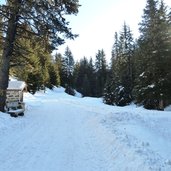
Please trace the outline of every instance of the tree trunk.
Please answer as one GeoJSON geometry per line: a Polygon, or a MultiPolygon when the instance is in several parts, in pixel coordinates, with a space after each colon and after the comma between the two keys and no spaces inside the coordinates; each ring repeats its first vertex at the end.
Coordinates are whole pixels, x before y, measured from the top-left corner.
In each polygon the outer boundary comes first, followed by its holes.
{"type": "Polygon", "coordinates": [[[6,34],[6,36],[3,49],[2,58],[0,62],[0,111],[4,112],[4,108],[6,100],[6,92],[8,85],[9,76],[10,60],[12,56],[14,47],[14,43],[16,35],[16,31],[19,19],[19,11],[21,4],[21,0],[13,0],[9,2],[8,6],[10,7],[9,10],[9,15],[8,26],[6,34]]]}
{"type": "Polygon", "coordinates": [[[164,101],[161,99],[159,102],[159,110],[162,110],[163,112],[164,108],[164,101]]]}

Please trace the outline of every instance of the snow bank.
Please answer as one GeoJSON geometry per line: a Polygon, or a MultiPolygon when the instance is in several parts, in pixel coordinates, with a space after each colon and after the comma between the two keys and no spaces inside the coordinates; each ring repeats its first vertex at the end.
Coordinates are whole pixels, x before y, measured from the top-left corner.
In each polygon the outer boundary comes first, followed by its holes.
{"type": "Polygon", "coordinates": [[[168,106],[163,110],[167,111],[171,111],[171,105],[168,106]]]}

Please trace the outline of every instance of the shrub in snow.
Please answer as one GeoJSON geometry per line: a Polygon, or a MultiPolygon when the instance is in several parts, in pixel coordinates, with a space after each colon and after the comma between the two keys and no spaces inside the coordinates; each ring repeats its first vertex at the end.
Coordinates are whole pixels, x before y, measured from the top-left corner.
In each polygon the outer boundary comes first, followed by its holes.
{"type": "Polygon", "coordinates": [[[152,99],[147,99],[146,101],[145,99],[143,103],[144,107],[144,108],[149,109],[157,109],[158,108],[158,104],[159,104],[158,100],[152,99]]]}
{"type": "Polygon", "coordinates": [[[169,103],[165,100],[166,98],[167,97],[162,94],[164,93],[160,93],[161,89],[160,90],[160,86],[152,84],[151,84],[147,86],[142,86],[142,84],[140,88],[140,86],[135,86],[134,89],[133,93],[137,104],[143,105],[145,107],[143,108],[149,109],[164,110],[164,107],[169,103]]]}
{"type": "Polygon", "coordinates": [[[115,104],[119,106],[125,106],[129,104],[130,104],[130,103],[132,100],[132,98],[129,92],[126,91],[125,87],[121,86],[118,86],[115,90],[114,94],[115,98],[115,104]]]}
{"type": "Polygon", "coordinates": [[[115,98],[112,84],[107,84],[104,90],[103,102],[106,104],[110,105],[114,105],[115,103],[115,98]]]}
{"type": "Polygon", "coordinates": [[[104,91],[104,93],[103,102],[110,105],[125,106],[131,103],[132,99],[132,98],[131,94],[127,91],[125,87],[121,86],[119,86],[114,89],[115,88],[111,85],[113,84],[109,85],[111,84],[107,85],[104,91]]]}
{"type": "Polygon", "coordinates": [[[67,85],[65,89],[65,92],[70,95],[75,96],[75,92],[73,88],[67,85]]]}

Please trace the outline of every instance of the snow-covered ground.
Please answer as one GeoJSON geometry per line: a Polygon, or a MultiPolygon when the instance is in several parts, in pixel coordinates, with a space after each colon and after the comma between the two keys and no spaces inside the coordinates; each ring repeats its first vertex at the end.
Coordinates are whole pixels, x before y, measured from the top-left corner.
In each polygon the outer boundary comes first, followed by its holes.
{"type": "Polygon", "coordinates": [[[48,90],[44,93],[40,92],[33,96],[27,93],[25,94],[24,99],[27,105],[24,117],[12,118],[8,114],[0,113],[0,171],[146,171],[150,170],[155,171],[171,171],[171,111],[149,111],[142,108],[132,105],[125,107],[116,107],[103,104],[101,99],[88,97],[82,98],[70,96],[64,93],[63,88],[55,88],[54,91],[48,90]]]}

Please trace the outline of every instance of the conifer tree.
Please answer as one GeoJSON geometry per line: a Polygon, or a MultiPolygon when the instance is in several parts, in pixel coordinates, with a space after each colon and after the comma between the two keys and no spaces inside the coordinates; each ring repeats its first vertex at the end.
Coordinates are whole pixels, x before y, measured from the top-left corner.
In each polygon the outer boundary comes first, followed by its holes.
{"type": "Polygon", "coordinates": [[[105,54],[103,48],[102,50],[98,50],[97,54],[96,55],[95,65],[96,75],[96,95],[97,97],[101,97],[103,94],[104,87],[106,82],[107,74],[107,66],[105,54]]]}
{"type": "Polygon", "coordinates": [[[104,90],[103,98],[103,102],[106,104],[111,105],[115,105],[116,100],[115,99],[115,94],[114,94],[116,87],[116,83],[114,81],[113,76],[110,72],[110,74],[106,82],[104,90]]]}
{"type": "Polygon", "coordinates": [[[95,71],[93,61],[91,57],[89,61],[85,56],[84,58],[80,60],[80,61],[76,63],[74,71],[74,83],[76,90],[82,94],[84,96],[96,96],[96,84],[95,71]]]}
{"type": "Polygon", "coordinates": [[[114,44],[112,48],[111,69],[110,74],[110,79],[107,81],[104,92],[104,102],[108,104],[115,104],[120,106],[124,106],[128,104],[132,101],[132,97],[133,79],[133,71],[132,73],[133,65],[133,60],[132,60],[134,49],[134,43],[130,28],[124,22],[124,25],[122,31],[121,30],[119,37],[117,32],[116,34],[115,32],[114,43],[114,44]]]}
{"type": "Polygon", "coordinates": [[[72,75],[74,70],[74,62],[75,64],[74,60],[71,50],[70,51],[69,47],[67,47],[64,54],[64,60],[65,64],[64,62],[65,67],[64,65],[66,72],[67,75],[72,75]]]}
{"type": "Polygon", "coordinates": [[[49,67],[50,82],[51,85],[53,86],[57,86],[57,87],[61,85],[60,78],[60,72],[58,66],[57,67],[55,63],[52,63],[49,67]]]}
{"type": "MultiPolygon", "coordinates": [[[[129,26],[124,23],[123,30],[120,35],[120,46],[119,53],[120,53],[119,57],[120,62],[119,71],[121,74],[120,76],[121,80],[121,86],[123,86],[127,94],[128,98],[130,97],[131,98],[132,96],[133,80],[133,76],[132,69],[133,71],[132,61],[134,49],[134,43],[132,34],[129,26]]],[[[131,99],[129,100],[131,101],[131,99]]]]}
{"type": "Polygon", "coordinates": [[[59,79],[60,84],[58,84],[64,86],[65,84],[63,79],[62,64],[62,55],[60,53],[56,53],[55,55],[55,59],[54,62],[55,68],[57,71],[57,72],[59,75],[60,81],[59,79]]]}
{"type": "Polygon", "coordinates": [[[96,75],[95,70],[94,63],[92,58],[91,57],[88,63],[88,70],[87,74],[90,86],[91,92],[89,95],[93,97],[97,96],[96,95],[96,75]]]}
{"type": "Polygon", "coordinates": [[[82,92],[83,96],[91,96],[91,89],[90,82],[88,78],[87,74],[85,74],[83,80],[83,85],[82,83],[83,88],[82,86],[82,92]]]}
{"type": "Polygon", "coordinates": [[[170,46],[169,38],[170,40],[169,31],[169,27],[170,27],[167,9],[163,2],[159,3],[158,1],[154,0],[147,0],[147,4],[144,10],[144,14],[142,20],[140,24],[140,32],[141,34],[139,40],[139,54],[138,58],[141,58],[140,62],[143,67],[139,70],[137,70],[138,75],[136,79],[136,85],[134,90],[137,103],[144,104],[145,108],[152,109],[163,109],[169,99],[170,93],[170,80],[167,76],[170,69],[171,60],[170,53],[171,55],[170,46]]]}
{"type": "MultiPolygon", "coordinates": [[[[10,73],[15,76],[24,81],[28,82],[28,88],[31,93],[35,93],[36,91],[41,89],[45,89],[45,87],[51,88],[55,85],[59,85],[57,81],[59,78],[58,71],[54,71],[53,62],[51,55],[51,51],[49,48],[49,42],[47,41],[41,41],[36,39],[38,39],[36,36],[32,35],[29,39],[17,37],[14,47],[15,48],[17,48],[19,44],[23,45],[13,54],[13,57],[10,63],[11,66],[10,73]]],[[[27,35],[27,33],[23,33],[21,34],[27,35]]]]}
{"type": "Polygon", "coordinates": [[[83,85],[84,79],[86,74],[89,74],[87,73],[88,67],[88,61],[86,57],[82,58],[84,59],[80,59],[79,63],[78,61],[76,66],[75,69],[75,77],[74,75],[75,79],[75,84],[74,82],[76,90],[82,94],[84,96],[88,95],[83,93],[85,93],[84,89],[85,87],[85,85],[83,85]]]}
{"type": "Polygon", "coordinates": [[[61,67],[62,71],[61,77],[62,83],[61,81],[63,87],[64,86],[67,90],[65,91],[69,94],[74,95],[74,89],[73,91],[74,85],[74,75],[73,77],[74,69],[74,64],[75,64],[73,56],[71,50],[70,51],[69,47],[66,47],[64,54],[62,58],[62,63],[61,67]]]}
{"type": "Polygon", "coordinates": [[[113,60],[115,60],[119,55],[119,41],[118,34],[119,33],[115,32],[114,39],[114,43],[112,47],[112,53],[111,64],[111,68],[113,65],[113,60]]]}

